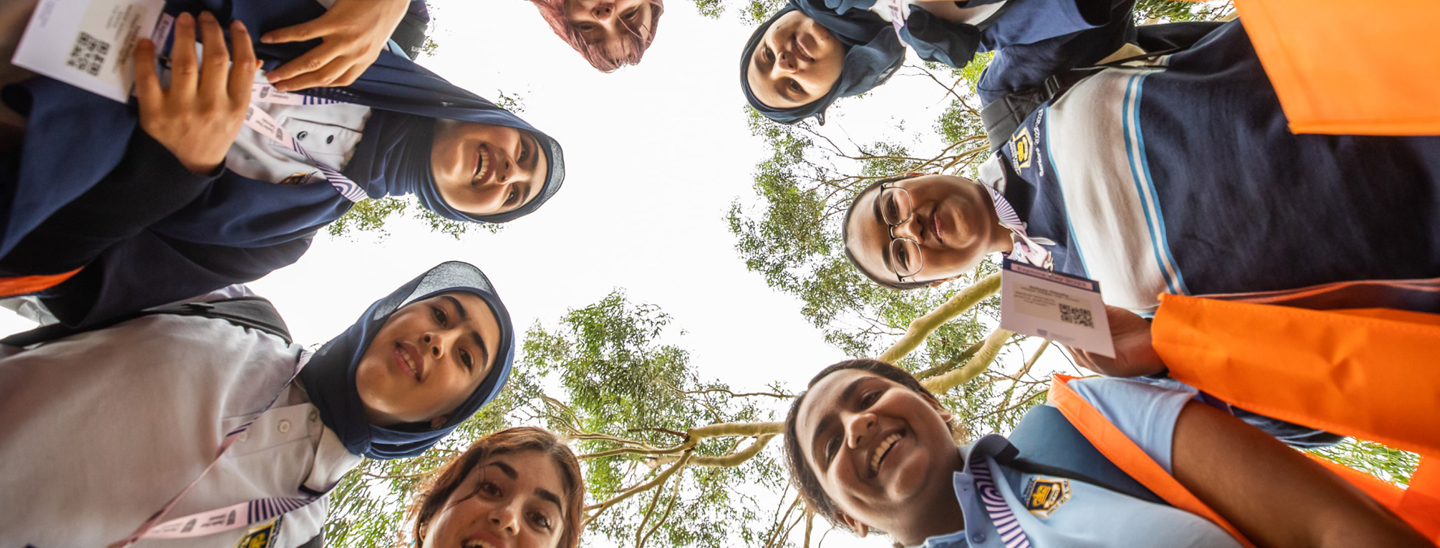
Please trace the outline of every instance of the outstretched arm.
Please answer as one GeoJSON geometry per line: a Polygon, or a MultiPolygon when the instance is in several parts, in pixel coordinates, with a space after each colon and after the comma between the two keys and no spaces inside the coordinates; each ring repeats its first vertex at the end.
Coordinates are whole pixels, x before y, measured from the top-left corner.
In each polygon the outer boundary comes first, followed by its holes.
{"type": "Polygon", "coordinates": [[[1422,536],[1374,500],[1314,462],[1270,436],[1217,409],[1192,401],[1182,410],[1176,422],[1172,453],[1173,477],[1260,547],[1334,547],[1371,546],[1433,548],[1422,536]]]}

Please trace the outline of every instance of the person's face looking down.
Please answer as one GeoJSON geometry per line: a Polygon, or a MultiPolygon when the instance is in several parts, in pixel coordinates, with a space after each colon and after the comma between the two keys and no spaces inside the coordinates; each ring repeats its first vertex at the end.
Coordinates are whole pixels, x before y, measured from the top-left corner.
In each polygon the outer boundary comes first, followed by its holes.
{"type": "Polygon", "coordinates": [[[564,5],[566,19],[586,43],[601,48],[610,59],[634,59],[638,53],[635,49],[635,38],[644,43],[648,40],[654,7],[650,0],[565,0],[564,5]]]}
{"type": "MultiPolygon", "coordinates": [[[[839,370],[827,376],[810,388],[797,414],[796,435],[801,452],[824,492],[834,501],[842,514],[833,517],[863,537],[871,526],[898,534],[915,529],[910,522],[925,514],[926,507],[943,507],[942,501],[953,503],[952,475],[962,464],[947,422],[951,414],[932,399],[888,379],[863,370],[839,370]]],[[[895,538],[904,543],[914,540],[895,538]]]]}
{"type": "Polygon", "coordinates": [[[972,270],[987,253],[1006,250],[1009,240],[1009,231],[1000,225],[987,191],[976,183],[960,177],[941,175],[926,175],[899,180],[861,194],[847,223],[847,246],[861,268],[878,278],[900,282],[936,282],[951,279],[972,270]]]}
{"type": "Polygon", "coordinates": [[[520,208],[540,193],[548,174],[548,164],[542,143],[529,132],[502,126],[444,119],[435,121],[434,140],[431,151],[431,167],[440,195],[451,207],[469,214],[482,216],[508,212],[520,208]]]}
{"type": "Polygon", "coordinates": [[[494,455],[469,472],[465,479],[426,526],[423,544],[426,548],[556,548],[562,539],[565,520],[563,476],[559,466],[542,452],[533,450],[494,455]]]}
{"type": "Polygon", "coordinates": [[[747,80],[753,94],[764,104],[776,108],[791,108],[808,104],[826,95],[838,81],[844,64],[845,47],[830,31],[795,9],[783,15],[771,24],[756,47],[747,69],[747,80]]]}
{"type": "Polygon", "coordinates": [[[394,312],[376,334],[362,356],[356,372],[356,386],[366,410],[367,421],[380,427],[405,423],[429,422],[432,428],[445,423],[448,414],[464,402],[481,383],[495,365],[501,342],[500,328],[495,315],[483,299],[471,293],[458,291],[446,293],[411,303],[394,312]]]}

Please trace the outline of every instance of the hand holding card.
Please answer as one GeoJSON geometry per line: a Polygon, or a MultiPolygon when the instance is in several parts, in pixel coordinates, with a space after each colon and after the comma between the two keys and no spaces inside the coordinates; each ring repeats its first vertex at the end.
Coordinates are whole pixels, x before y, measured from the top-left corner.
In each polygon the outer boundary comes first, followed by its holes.
{"type": "Polygon", "coordinates": [[[195,47],[196,21],[190,14],[181,14],[176,20],[169,89],[162,89],[154,67],[155,43],[143,38],[136,47],[135,86],[140,108],[140,127],[179,159],[186,168],[195,173],[211,173],[224,161],[225,155],[238,134],[249,106],[251,82],[258,66],[247,30],[238,20],[231,24],[231,38],[235,51],[232,63],[224,41],[223,32],[215,18],[207,12],[201,15],[200,30],[204,52],[203,63],[198,60],[195,47]]]}
{"type": "Polygon", "coordinates": [[[1105,309],[1111,332],[1115,355],[1113,358],[1093,352],[1066,346],[1078,365],[1104,375],[1118,377],[1127,377],[1157,374],[1165,371],[1166,367],[1153,347],[1151,337],[1151,325],[1149,321],[1126,309],[1107,305],[1105,309]]]}

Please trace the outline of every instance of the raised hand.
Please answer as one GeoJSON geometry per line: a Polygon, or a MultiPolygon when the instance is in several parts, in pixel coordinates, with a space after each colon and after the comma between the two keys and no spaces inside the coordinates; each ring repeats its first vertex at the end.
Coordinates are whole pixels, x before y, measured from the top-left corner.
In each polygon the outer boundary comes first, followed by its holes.
{"type": "Polygon", "coordinates": [[[268,32],[260,39],[265,44],[294,42],[321,39],[322,43],[301,56],[268,73],[267,78],[280,91],[292,91],[317,87],[343,86],[353,83],[377,58],[404,15],[409,4],[407,0],[338,0],[325,14],[308,22],[268,32]]]}
{"type": "Polygon", "coordinates": [[[220,165],[239,132],[249,105],[251,84],[258,65],[247,31],[237,19],[230,27],[231,40],[235,49],[233,65],[223,37],[223,32],[217,20],[208,11],[200,16],[200,30],[204,52],[203,63],[197,59],[195,50],[196,20],[189,13],[182,14],[176,19],[171,64],[171,79],[168,89],[162,89],[155,68],[155,43],[142,38],[137,45],[134,63],[135,86],[140,108],[140,128],[174,154],[188,170],[198,174],[210,173],[220,165]]]}

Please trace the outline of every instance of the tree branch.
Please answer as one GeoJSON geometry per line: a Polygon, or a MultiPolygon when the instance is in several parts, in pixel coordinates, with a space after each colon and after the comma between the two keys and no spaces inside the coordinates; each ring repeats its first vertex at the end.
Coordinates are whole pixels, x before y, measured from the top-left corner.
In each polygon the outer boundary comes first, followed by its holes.
{"type": "Polygon", "coordinates": [[[938,394],[945,392],[974,378],[986,369],[992,363],[1008,339],[1014,333],[1001,329],[997,329],[987,337],[980,351],[963,366],[943,375],[922,381],[923,385],[932,392],[938,394]]]}
{"type": "Polygon", "coordinates": [[[998,291],[1000,287],[1000,274],[997,272],[982,279],[961,291],[936,309],[912,321],[905,335],[876,359],[894,364],[919,346],[927,337],[942,325],[969,309],[998,291]]]}
{"type": "Polygon", "coordinates": [[[620,493],[606,501],[585,507],[585,511],[590,513],[583,522],[582,527],[595,519],[605,510],[634,495],[663,484],[674,474],[688,465],[691,454],[687,452],[677,463],[659,474],[652,480],[635,486],[620,493]]]}

